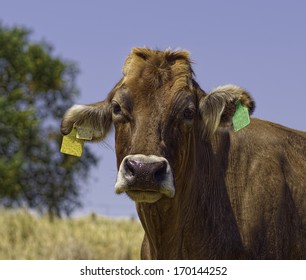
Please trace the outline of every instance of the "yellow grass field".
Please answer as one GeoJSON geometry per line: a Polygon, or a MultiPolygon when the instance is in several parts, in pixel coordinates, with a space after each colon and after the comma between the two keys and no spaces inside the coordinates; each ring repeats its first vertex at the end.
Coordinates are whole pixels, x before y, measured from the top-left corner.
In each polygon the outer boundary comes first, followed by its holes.
{"type": "Polygon", "coordinates": [[[47,217],[41,217],[31,214],[25,210],[8,210],[0,209],[0,259],[5,259],[9,260],[16,259],[44,260],[51,259],[63,260],[100,259],[140,259],[140,249],[143,236],[143,230],[139,222],[126,219],[113,219],[97,216],[93,214],[85,217],[75,218],[56,219],[51,223],[47,217]]]}

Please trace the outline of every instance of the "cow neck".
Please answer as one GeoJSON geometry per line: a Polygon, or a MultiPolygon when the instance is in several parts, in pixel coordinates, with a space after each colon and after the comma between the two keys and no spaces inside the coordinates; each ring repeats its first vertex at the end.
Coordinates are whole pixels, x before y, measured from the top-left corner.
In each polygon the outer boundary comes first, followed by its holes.
{"type": "MultiPolygon", "coordinates": [[[[243,247],[236,221],[229,198],[225,181],[225,177],[230,149],[230,138],[228,130],[219,131],[211,141],[204,141],[202,140],[196,141],[196,164],[193,174],[197,174],[193,196],[190,200],[193,204],[190,204],[191,209],[196,209],[193,213],[189,212],[188,220],[198,221],[194,224],[192,231],[198,235],[197,240],[201,240],[202,243],[199,251],[202,257],[212,259],[224,259],[239,258],[243,257],[243,247]]],[[[201,139],[199,136],[197,139],[201,139]]]]}
{"type": "Polygon", "coordinates": [[[224,138],[216,140],[214,148],[211,142],[195,141],[201,138],[197,136],[191,138],[189,148],[189,154],[184,174],[175,180],[176,196],[172,199],[162,199],[156,203],[152,204],[142,203],[137,204],[137,210],[148,240],[150,248],[151,257],[158,259],[223,259],[238,258],[242,256],[242,244],[239,233],[227,193],[224,180],[224,168],[226,164],[220,160],[220,153],[223,157],[225,151],[218,150],[218,144],[223,144],[224,138]]]}

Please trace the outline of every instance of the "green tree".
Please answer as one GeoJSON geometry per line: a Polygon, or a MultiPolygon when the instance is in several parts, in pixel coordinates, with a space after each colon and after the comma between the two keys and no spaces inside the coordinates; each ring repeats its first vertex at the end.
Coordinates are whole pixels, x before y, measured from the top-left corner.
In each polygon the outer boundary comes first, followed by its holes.
{"type": "Polygon", "coordinates": [[[52,49],[48,44],[31,42],[30,38],[30,31],[20,27],[9,28],[4,26],[0,23],[0,200],[1,204],[11,207],[20,206],[25,206],[60,216],[63,213],[69,215],[76,207],[80,206],[79,196],[82,183],[87,176],[91,167],[97,164],[97,158],[85,147],[83,154],[81,159],[59,153],[61,137],[59,133],[60,122],[64,113],[73,103],[78,94],[75,81],[78,70],[74,63],[65,61],[52,54],[52,49]]]}

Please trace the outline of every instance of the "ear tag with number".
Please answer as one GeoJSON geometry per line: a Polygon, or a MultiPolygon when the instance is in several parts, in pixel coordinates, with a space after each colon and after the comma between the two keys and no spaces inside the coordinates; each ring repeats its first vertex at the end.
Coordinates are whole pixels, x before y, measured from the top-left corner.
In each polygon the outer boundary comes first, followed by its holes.
{"type": "Polygon", "coordinates": [[[234,115],[232,119],[235,133],[236,132],[240,130],[250,124],[250,120],[248,108],[242,105],[240,101],[237,101],[236,106],[236,110],[234,115]]]}
{"type": "Polygon", "coordinates": [[[93,134],[93,129],[89,127],[85,127],[79,126],[80,127],[76,127],[77,131],[76,136],[77,139],[85,140],[89,140],[88,141],[92,140],[93,134]]]}
{"type": "Polygon", "coordinates": [[[76,138],[77,131],[75,127],[73,127],[72,131],[67,135],[64,136],[62,141],[61,152],[67,154],[80,157],[82,154],[83,147],[84,143],[84,140],[76,138]]]}

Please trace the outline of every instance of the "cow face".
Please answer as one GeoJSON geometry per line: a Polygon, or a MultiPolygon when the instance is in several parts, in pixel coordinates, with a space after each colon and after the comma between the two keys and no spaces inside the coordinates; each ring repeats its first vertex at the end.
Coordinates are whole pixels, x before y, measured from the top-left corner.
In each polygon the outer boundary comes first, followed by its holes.
{"type": "Polygon", "coordinates": [[[124,77],[112,90],[105,101],[89,105],[75,105],[65,114],[62,124],[61,130],[63,134],[69,133],[73,125],[78,126],[90,126],[94,131],[92,140],[102,140],[109,130],[112,122],[114,124],[118,173],[115,189],[116,193],[125,193],[136,202],[144,202],[153,203],[163,198],[172,198],[175,194],[175,183],[180,174],[187,168],[189,155],[195,138],[202,134],[197,132],[201,129],[203,137],[209,140],[219,125],[231,124],[231,118],[235,111],[235,101],[240,100],[252,111],[253,104],[247,93],[237,87],[231,86],[220,87],[208,95],[203,92],[194,80],[188,52],[157,51],[146,49],[134,49],[128,57],[123,68],[124,77]]]}

